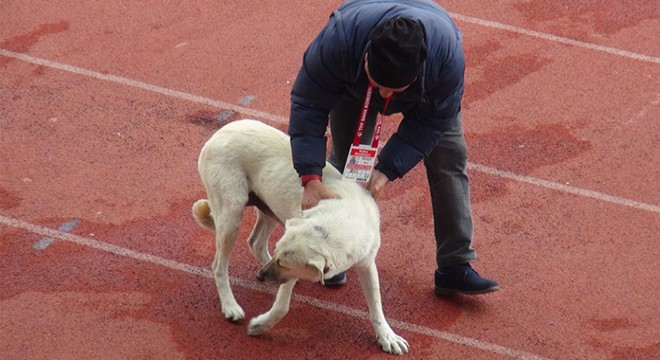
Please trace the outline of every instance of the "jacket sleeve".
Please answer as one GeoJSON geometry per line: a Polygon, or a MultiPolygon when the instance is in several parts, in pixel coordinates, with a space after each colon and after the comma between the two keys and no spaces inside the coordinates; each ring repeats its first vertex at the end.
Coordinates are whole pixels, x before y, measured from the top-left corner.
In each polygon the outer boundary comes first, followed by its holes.
{"type": "Polygon", "coordinates": [[[437,59],[448,58],[445,62],[431,63],[425,76],[425,83],[427,87],[424,100],[409,110],[403,112],[403,119],[396,132],[385,145],[379,154],[376,169],[385,174],[389,180],[394,180],[403,176],[424,158],[432,152],[441,137],[454,123],[461,109],[461,101],[463,93],[465,62],[464,55],[459,42],[450,56],[436,54],[430,59],[437,59]]]}
{"type": "Polygon", "coordinates": [[[291,138],[293,165],[299,175],[316,174],[320,176],[325,165],[326,153],[326,139],[325,135],[328,123],[328,117],[331,110],[339,101],[345,85],[350,77],[350,63],[349,58],[346,54],[346,47],[342,32],[337,20],[331,17],[327,25],[312,42],[304,54],[302,65],[295,80],[291,93],[291,106],[289,127],[288,132],[291,138]]]}
{"type": "Polygon", "coordinates": [[[442,95],[430,93],[426,95],[435,95],[418,104],[412,110],[404,112],[404,117],[397,130],[385,145],[378,155],[378,163],[375,168],[385,174],[390,181],[394,180],[403,176],[422,160],[432,152],[444,132],[448,130],[455,122],[461,107],[462,88],[462,84],[448,95],[442,95]]]}

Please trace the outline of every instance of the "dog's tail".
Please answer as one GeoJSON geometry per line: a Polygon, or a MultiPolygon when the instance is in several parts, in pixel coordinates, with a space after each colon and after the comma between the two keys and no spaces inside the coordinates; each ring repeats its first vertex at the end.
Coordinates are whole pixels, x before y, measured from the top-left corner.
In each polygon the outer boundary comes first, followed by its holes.
{"type": "Polygon", "coordinates": [[[192,214],[196,221],[202,226],[211,230],[215,230],[214,220],[210,214],[210,210],[209,203],[207,199],[200,199],[195,202],[192,207],[192,214]]]}

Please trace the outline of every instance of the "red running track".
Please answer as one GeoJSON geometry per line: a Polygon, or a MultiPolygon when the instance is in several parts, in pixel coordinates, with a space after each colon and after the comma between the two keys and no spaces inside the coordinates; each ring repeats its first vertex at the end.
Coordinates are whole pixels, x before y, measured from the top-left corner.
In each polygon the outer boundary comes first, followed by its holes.
{"type": "MultiPolygon", "coordinates": [[[[291,87],[303,50],[339,1],[231,2],[44,2],[28,0],[3,4],[0,13],[0,329],[3,359],[254,359],[262,357],[308,359],[384,359],[365,314],[366,308],[355,274],[350,271],[348,286],[332,291],[315,284],[299,283],[288,317],[262,337],[248,337],[245,324],[230,324],[221,317],[215,286],[207,273],[213,257],[212,234],[198,227],[189,214],[191,203],[205,194],[195,170],[198,151],[222,119],[259,118],[284,130],[291,87]]],[[[469,150],[478,270],[500,282],[503,291],[486,296],[437,298],[432,294],[433,244],[430,205],[422,167],[391,185],[380,201],[383,221],[383,243],[378,260],[385,313],[398,333],[411,343],[410,359],[495,359],[515,357],[563,359],[660,359],[657,242],[660,231],[660,86],[659,6],[652,2],[614,1],[593,2],[520,0],[498,3],[443,1],[464,33],[468,65],[463,118],[469,150]]],[[[256,263],[245,246],[237,246],[231,265],[235,294],[250,318],[268,309],[274,289],[255,282],[256,263]]],[[[253,217],[248,211],[240,238],[246,238],[253,217]]],[[[395,130],[395,118],[382,129],[385,139],[395,130]]]]}

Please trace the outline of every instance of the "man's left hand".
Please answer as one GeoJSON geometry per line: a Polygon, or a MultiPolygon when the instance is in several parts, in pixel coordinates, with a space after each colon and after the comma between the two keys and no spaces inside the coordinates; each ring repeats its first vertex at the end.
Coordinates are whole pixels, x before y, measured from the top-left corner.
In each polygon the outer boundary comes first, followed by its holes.
{"type": "Polygon", "coordinates": [[[388,184],[389,180],[386,175],[379,171],[374,169],[373,170],[366,188],[371,192],[373,198],[377,200],[381,192],[387,184],[388,184]]]}

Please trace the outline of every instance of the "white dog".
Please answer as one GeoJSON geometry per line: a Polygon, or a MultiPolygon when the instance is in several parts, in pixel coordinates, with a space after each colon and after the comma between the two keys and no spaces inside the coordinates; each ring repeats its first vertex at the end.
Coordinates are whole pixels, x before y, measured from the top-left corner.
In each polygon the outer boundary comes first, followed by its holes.
{"type": "Polygon", "coordinates": [[[206,189],[208,198],[199,200],[193,205],[192,212],[198,223],[216,232],[216,253],[212,268],[224,316],[233,323],[242,320],[246,315],[233,296],[228,277],[228,263],[241,221],[244,206],[253,205],[257,207],[257,220],[247,242],[263,266],[256,278],[280,284],[275,301],[269,311],[252,319],[248,327],[249,335],[258,335],[272,327],[286,315],[294,285],[298,279],[320,282],[352,267],[356,269],[368,304],[370,316],[379,343],[384,351],[397,354],[407,353],[409,348],[407,341],[394,333],[386,321],[382,309],[378,276],[375,258],[380,245],[379,212],[376,204],[368,192],[356,183],[342,180],[339,172],[331,166],[324,167],[323,181],[338,198],[321,201],[315,208],[301,212],[302,188],[297,174],[293,168],[289,138],[282,132],[256,120],[239,120],[224,126],[214,134],[201,150],[198,166],[201,179],[206,189]],[[272,260],[268,248],[268,238],[276,226],[285,223],[285,233],[276,244],[272,260]]]}

